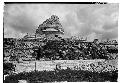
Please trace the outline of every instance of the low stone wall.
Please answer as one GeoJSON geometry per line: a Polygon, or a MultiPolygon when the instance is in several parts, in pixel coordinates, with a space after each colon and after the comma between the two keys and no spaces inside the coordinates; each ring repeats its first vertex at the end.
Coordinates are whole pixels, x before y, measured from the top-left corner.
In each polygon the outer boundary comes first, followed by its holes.
{"type": "Polygon", "coordinates": [[[118,65],[117,61],[118,62],[117,60],[108,60],[98,59],[96,60],[62,60],[46,61],[25,61],[21,63],[16,63],[16,67],[15,69],[17,73],[22,72],[28,72],[36,70],[38,71],[42,71],[44,70],[49,71],[53,71],[53,70],[57,68],[55,67],[60,67],[62,69],[67,69],[67,67],[74,70],[84,70],[95,71],[99,71],[97,72],[102,71],[110,71],[117,70],[118,68],[117,64],[118,65]]]}

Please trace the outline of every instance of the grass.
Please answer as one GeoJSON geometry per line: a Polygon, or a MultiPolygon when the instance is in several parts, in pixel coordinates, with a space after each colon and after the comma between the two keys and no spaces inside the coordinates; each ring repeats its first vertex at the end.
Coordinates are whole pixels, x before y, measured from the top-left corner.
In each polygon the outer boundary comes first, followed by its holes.
{"type": "Polygon", "coordinates": [[[101,72],[94,72],[81,70],[77,70],[65,69],[67,70],[63,70],[47,71],[40,71],[24,72],[14,75],[11,75],[7,77],[6,78],[4,82],[5,83],[18,83],[18,80],[26,80],[30,82],[31,83],[37,83],[37,81],[44,82],[55,82],[55,81],[59,82],[63,81],[72,82],[80,82],[84,81],[89,82],[103,82],[108,81],[113,82],[117,82],[118,75],[118,71],[117,70],[113,71],[101,72]]]}

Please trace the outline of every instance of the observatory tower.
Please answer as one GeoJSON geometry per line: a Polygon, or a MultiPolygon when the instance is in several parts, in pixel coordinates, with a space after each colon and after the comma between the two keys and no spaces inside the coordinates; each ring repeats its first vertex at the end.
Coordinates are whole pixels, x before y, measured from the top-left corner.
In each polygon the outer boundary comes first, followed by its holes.
{"type": "Polygon", "coordinates": [[[53,15],[52,16],[41,24],[39,26],[37,30],[36,31],[36,36],[40,35],[44,35],[45,37],[50,38],[59,37],[59,36],[64,34],[64,31],[58,17],[59,16],[53,15]]]}

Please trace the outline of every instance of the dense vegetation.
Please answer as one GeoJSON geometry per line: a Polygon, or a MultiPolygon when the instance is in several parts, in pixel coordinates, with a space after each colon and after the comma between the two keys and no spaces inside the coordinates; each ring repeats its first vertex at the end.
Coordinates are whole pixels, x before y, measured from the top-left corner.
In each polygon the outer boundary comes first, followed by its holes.
{"type": "Polygon", "coordinates": [[[80,70],[76,70],[67,69],[65,70],[46,71],[39,71],[27,72],[23,72],[15,75],[11,75],[5,78],[7,79],[3,82],[8,83],[18,83],[18,80],[26,80],[30,82],[31,83],[37,83],[38,81],[45,82],[52,82],[56,81],[61,82],[61,81],[76,82],[80,82],[84,81],[89,82],[103,82],[108,81],[113,82],[117,82],[118,75],[118,71],[116,69],[116,71],[100,72],[93,72],[80,70]]]}
{"type": "Polygon", "coordinates": [[[3,71],[4,76],[5,74],[9,74],[13,71],[15,70],[15,66],[11,63],[4,63],[3,65],[4,73],[3,71]]]}

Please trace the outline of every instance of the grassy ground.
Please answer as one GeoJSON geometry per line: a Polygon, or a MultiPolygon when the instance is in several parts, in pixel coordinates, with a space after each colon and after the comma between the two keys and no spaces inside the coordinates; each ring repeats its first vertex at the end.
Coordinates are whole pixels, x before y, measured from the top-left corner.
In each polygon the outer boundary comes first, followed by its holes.
{"type": "Polygon", "coordinates": [[[39,71],[48,70],[48,71],[53,70],[54,70],[57,64],[60,64],[62,69],[68,67],[72,68],[73,70],[75,66],[76,66],[84,70],[89,70],[91,71],[90,67],[91,68],[97,69],[97,71],[106,69],[107,68],[110,70],[112,70],[116,68],[117,68],[117,62],[119,61],[115,60],[105,60],[107,61],[99,59],[97,60],[62,60],[48,61],[36,61],[36,69],[35,66],[35,62],[33,61],[25,61],[22,63],[16,63],[16,69],[15,67],[16,72],[23,72],[23,71],[27,72],[34,71],[35,69],[39,71]]]}
{"type": "Polygon", "coordinates": [[[72,82],[80,82],[84,81],[89,82],[103,82],[108,81],[113,82],[117,82],[118,75],[118,71],[116,69],[116,71],[100,72],[93,72],[81,70],[78,71],[78,70],[65,69],[67,70],[63,70],[47,71],[40,71],[24,72],[14,75],[11,75],[5,78],[7,79],[3,82],[6,83],[18,83],[18,80],[26,80],[30,82],[31,83],[38,83],[39,80],[41,82],[39,83],[46,82],[55,82],[55,81],[59,82],[63,81],[72,82]]]}

